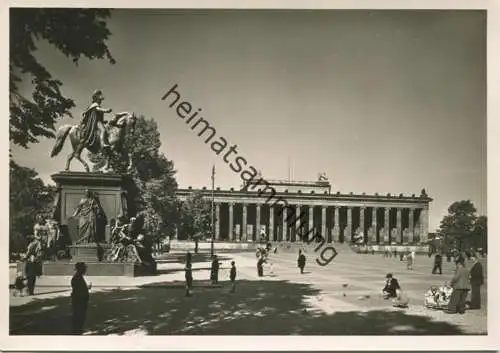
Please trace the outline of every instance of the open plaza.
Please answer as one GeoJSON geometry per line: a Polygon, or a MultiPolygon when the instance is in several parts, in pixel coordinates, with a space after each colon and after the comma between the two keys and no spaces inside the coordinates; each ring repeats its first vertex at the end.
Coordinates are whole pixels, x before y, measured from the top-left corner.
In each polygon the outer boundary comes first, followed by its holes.
{"type": "MultiPolygon", "coordinates": [[[[443,262],[443,275],[431,274],[433,260],[425,255],[417,255],[412,272],[407,270],[404,262],[399,261],[399,257],[386,258],[379,254],[357,254],[344,244],[337,245],[339,254],[328,266],[322,267],[315,263],[311,248],[305,246],[307,261],[305,273],[301,275],[297,266],[297,246],[287,250],[283,245],[269,257],[270,265],[265,266],[263,278],[257,276],[255,251],[218,251],[221,264],[218,284],[210,285],[210,259],[208,249],[201,244],[199,254],[193,256],[193,295],[185,298],[184,263],[186,252],[177,250],[160,257],[157,276],[129,277],[88,276],[92,286],[84,335],[91,335],[271,335],[440,335],[487,334],[487,284],[482,289],[482,309],[468,311],[464,314],[448,314],[442,311],[424,308],[424,293],[432,286],[438,286],[452,277],[455,266],[454,262],[443,262]],[[381,292],[385,279],[385,275],[390,272],[397,278],[410,301],[407,309],[393,308],[390,300],[384,300],[381,292]],[[229,271],[231,261],[235,261],[237,269],[236,292],[230,294],[229,271]]],[[[42,276],[38,279],[35,296],[29,297],[10,297],[10,335],[63,335],[71,333],[70,276],[42,276]]],[[[16,271],[11,267],[11,284],[16,271]]],[[[486,273],[486,259],[481,260],[486,273]]]]}

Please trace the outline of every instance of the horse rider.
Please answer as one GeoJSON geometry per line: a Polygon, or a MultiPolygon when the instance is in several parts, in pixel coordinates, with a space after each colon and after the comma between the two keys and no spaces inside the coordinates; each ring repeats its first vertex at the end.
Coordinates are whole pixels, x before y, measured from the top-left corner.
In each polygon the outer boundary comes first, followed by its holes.
{"type": "Polygon", "coordinates": [[[99,140],[102,148],[106,148],[110,147],[107,138],[106,133],[107,131],[104,125],[104,113],[112,113],[112,108],[106,109],[101,107],[101,105],[104,100],[104,96],[101,90],[96,90],[92,96],[92,103],[83,114],[83,118],[81,123],[82,131],[82,140],[86,146],[92,146],[99,140]],[[97,128],[100,128],[100,134],[98,135],[97,128]]]}

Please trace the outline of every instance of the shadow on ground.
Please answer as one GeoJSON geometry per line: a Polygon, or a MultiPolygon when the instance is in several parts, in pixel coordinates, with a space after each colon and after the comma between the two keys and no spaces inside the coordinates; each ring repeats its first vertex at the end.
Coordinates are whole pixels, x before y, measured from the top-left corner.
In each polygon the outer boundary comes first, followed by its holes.
{"type": "MultiPolygon", "coordinates": [[[[428,317],[409,315],[402,311],[377,310],[365,312],[355,311],[327,314],[309,308],[306,299],[318,295],[319,291],[306,284],[291,283],[287,281],[238,281],[235,294],[229,294],[229,283],[223,282],[216,288],[195,288],[193,296],[186,298],[182,287],[177,288],[147,287],[128,290],[118,289],[92,293],[85,330],[93,335],[122,334],[132,331],[152,335],[184,334],[209,335],[219,334],[234,335],[294,335],[298,334],[317,335],[423,335],[438,334],[443,335],[464,334],[459,327],[447,323],[431,321],[428,317]]],[[[66,295],[53,298],[36,299],[25,305],[10,307],[10,335],[62,335],[69,334],[70,324],[70,298],[66,295]]]]}

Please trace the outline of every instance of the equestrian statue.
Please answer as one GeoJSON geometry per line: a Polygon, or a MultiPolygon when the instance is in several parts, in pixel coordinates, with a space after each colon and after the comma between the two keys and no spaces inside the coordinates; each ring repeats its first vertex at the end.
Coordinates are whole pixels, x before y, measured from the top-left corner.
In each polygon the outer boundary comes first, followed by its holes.
{"type": "Polygon", "coordinates": [[[84,148],[93,153],[102,152],[106,160],[105,166],[101,170],[107,173],[110,169],[110,164],[112,156],[117,153],[128,158],[128,171],[130,172],[133,167],[132,156],[130,151],[126,151],[124,144],[127,137],[133,133],[137,119],[134,113],[123,112],[115,114],[109,122],[104,120],[104,114],[111,113],[113,109],[106,109],[100,106],[104,100],[104,96],[101,90],[96,90],[92,96],[92,104],[82,113],[83,119],[79,125],[75,125],[65,124],[58,129],[56,135],[56,141],[51,153],[51,157],[57,156],[63,148],[65,140],[69,136],[73,152],[68,156],[65,171],[69,170],[72,159],[75,158],[81,162],[88,173],[89,171],[89,165],[81,158],[81,154],[84,148]]]}

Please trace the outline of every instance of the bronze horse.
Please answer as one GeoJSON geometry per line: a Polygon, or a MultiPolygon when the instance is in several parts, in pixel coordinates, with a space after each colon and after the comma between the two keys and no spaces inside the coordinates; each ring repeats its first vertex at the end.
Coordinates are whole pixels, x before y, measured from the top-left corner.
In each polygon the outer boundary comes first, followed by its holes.
{"type": "MultiPolygon", "coordinates": [[[[59,154],[63,147],[65,140],[69,135],[73,151],[68,157],[65,170],[69,170],[72,159],[75,158],[81,162],[88,173],[90,170],[88,164],[81,158],[81,154],[84,148],[92,153],[103,152],[106,159],[106,164],[102,169],[103,173],[109,171],[111,158],[114,152],[124,154],[124,143],[127,136],[133,132],[137,119],[135,114],[127,114],[118,119],[114,125],[107,124],[106,128],[108,138],[109,148],[102,148],[100,141],[92,146],[88,146],[83,143],[81,139],[81,129],[80,125],[75,125],[65,124],[58,129],[56,135],[56,141],[51,153],[51,157],[55,157],[59,154]]],[[[133,167],[132,156],[128,150],[127,154],[128,162],[128,171],[131,171],[133,167]]],[[[101,127],[97,127],[99,135],[101,127]]]]}

